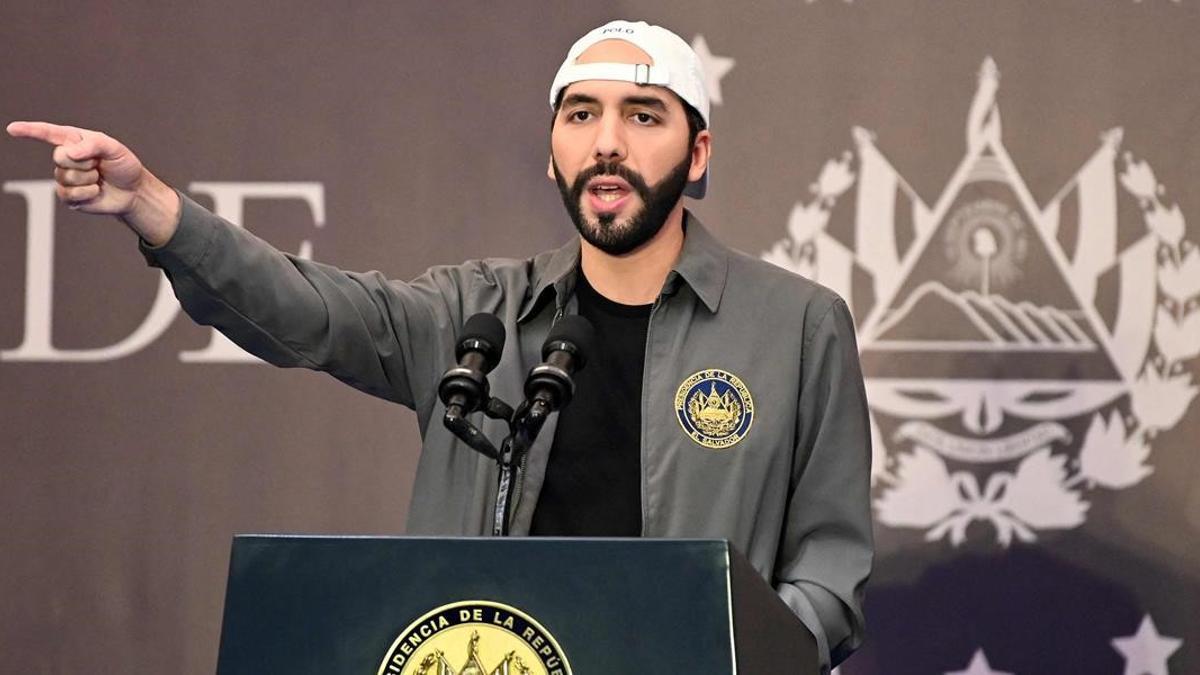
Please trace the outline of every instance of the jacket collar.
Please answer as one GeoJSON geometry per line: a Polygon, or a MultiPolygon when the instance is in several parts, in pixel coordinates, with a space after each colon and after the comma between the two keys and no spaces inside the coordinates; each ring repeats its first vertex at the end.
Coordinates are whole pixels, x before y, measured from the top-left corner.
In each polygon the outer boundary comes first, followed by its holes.
{"type": "MultiPolygon", "coordinates": [[[[727,280],[729,250],[712,236],[694,215],[685,210],[685,237],[680,256],[666,280],[663,292],[670,295],[676,292],[679,278],[687,283],[711,313],[717,313],[727,280]]],[[[580,242],[578,237],[574,237],[567,244],[548,254],[535,258],[531,278],[531,292],[526,298],[517,322],[527,320],[542,303],[551,287],[555,288],[556,307],[563,308],[574,289],[575,273],[579,265],[580,242]]]]}
{"type": "MultiPolygon", "coordinates": [[[[681,254],[673,269],[673,273],[682,278],[712,313],[717,313],[727,280],[730,250],[722,244],[689,212],[685,210],[685,239],[681,254]]],[[[668,275],[669,284],[673,275],[668,275]]]]}

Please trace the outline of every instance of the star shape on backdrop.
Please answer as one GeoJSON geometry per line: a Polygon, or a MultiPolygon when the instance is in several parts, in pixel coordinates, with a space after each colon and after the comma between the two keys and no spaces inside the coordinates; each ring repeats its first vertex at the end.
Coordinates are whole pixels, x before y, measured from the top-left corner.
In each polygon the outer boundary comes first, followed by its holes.
{"type": "Polygon", "coordinates": [[[976,650],[966,670],[948,672],[944,675],[1014,675],[1012,673],[997,671],[992,669],[982,648],[976,650]]]}
{"type": "Polygon", "coordinates": [[[1143,619],[1136,633],[1130,636],[1115,638],[1111,641],[1114,648],[1124,656],[1126,663],[1123,675],[1168,675],[1167,660],[1183,643],[1183,639],[1161,636],[1148,613],[1143,619]]]}
{"type": "Polygon", "coordinates": [[[722,105],[722,97],[720,85],[721,78],[729,72],[735,65],[735,59],[728,57],[716,56],[711,52],[703,35],[697,34],[692,41],[691,46],[700,60],[703,68],[706,88],[713,103],[722,105]]]}

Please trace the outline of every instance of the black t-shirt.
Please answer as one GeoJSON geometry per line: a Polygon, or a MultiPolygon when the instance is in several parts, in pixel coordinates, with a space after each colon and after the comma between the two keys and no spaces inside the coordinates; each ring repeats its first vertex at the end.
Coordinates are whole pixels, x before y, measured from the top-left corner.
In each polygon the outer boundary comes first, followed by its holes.
{"type": "Polygon", "coordinates": [[[581,270],[577,274],[576,293],[580,314],[592,322],[596,330],[594,354],[587,355],[586,366],[575,374],[576,392],[571,402],[561,410],[543,484],[531,526],[531,534],[549,536],[640,536],[642,527],[640,481],[641,393],[648,323],[652,305],[633,306],[616,303],[600,295],[587,282],[581,270]]]}

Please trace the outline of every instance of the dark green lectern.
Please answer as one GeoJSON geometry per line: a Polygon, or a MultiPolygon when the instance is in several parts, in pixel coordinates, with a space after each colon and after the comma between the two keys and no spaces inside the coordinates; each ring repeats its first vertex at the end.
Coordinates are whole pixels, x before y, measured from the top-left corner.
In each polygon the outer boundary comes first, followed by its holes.
{"type": "Polygon", "coordinates": [[[813,637],[736,550],[723,540],[480,538],[395,538],[240,536],[234,538],[218,665],[218,675],[577,675],[817,673],[817,656],[813,637]]]}

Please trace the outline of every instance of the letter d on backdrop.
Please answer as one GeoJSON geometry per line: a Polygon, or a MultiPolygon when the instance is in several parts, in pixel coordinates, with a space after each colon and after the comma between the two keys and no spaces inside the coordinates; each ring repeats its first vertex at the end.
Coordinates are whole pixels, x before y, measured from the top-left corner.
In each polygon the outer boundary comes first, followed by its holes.
{"type": "MultiPolygon", "coordinates": [[[[3,193],[22,195],[27,204],[27,230],[24,333],[22,342],[13,349],[0,351],[0,361],[27,362],[100,362],[116,360],[138,352],[160,337],[177,317],[180,307],[165,276],[161,278],[151,309],[133,333],[113,345],[92,349],[57,349],[52,344],[53,287],[53,262],[57,200],[53,180],[4,181],[3,193]]],[[[312,210],[316,228],[325,225],[324,187],[319,183],[241,183],[197,182],[188,186],[191,191],[212,196],[216,214],[241,227],[244,201],[251,198],[302,199],[312,210]]],[[[213,330],[209,343],[204,349],[180,352],[179,360],[189,363],[254,363],[259,361],[213,330]]],[[[303,240],[298,254],[300,258],[311,259],[313,246],[309,240],[303,240]]]]}

